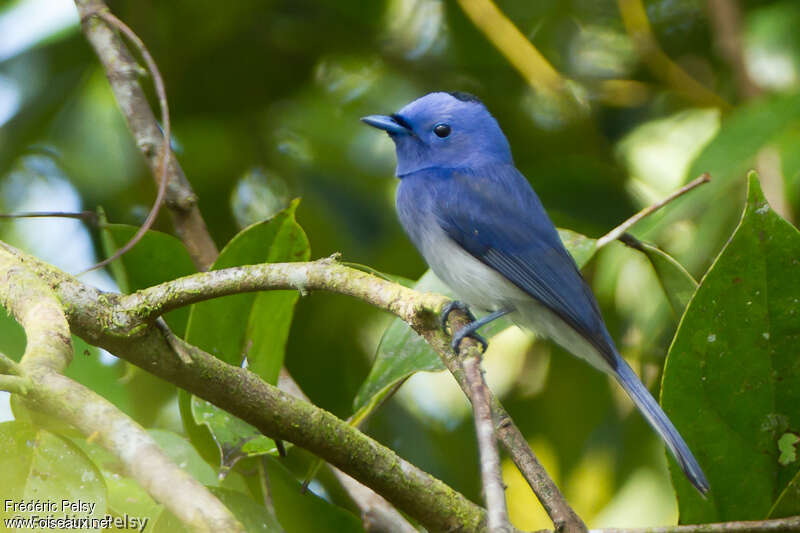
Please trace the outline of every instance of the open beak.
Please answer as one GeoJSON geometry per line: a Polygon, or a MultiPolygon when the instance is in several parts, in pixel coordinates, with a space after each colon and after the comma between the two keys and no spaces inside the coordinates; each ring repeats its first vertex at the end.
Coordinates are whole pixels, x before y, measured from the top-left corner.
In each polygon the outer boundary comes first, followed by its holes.
{"type": "Polygon", "coordinates": [[[362,117],[360,120],[368,125],[385,131],[390,134],[408,134],[412,131],[402,125],[390,116],[380,115],[369,115],[371,116],[362,117]]]}

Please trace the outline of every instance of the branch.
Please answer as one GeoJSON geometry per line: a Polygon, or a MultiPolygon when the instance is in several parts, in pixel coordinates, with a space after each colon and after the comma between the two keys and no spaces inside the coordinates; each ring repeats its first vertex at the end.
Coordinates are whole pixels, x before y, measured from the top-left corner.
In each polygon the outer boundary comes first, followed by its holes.
{"type": "MultiPolygon", "coordinates": [[[[126,296],[103,294],[54,267],[7,246],[0,246],[0,258],[10,253],[20,258],[56,291],[65,308],[73,330],[87,340],[215,404],[255,426],[266,435],[290,441],[309,450],[385,496],[391,502],[432,530],[459,528],[466,531],[485,531],[485,512],[442,483],[332,415],[280,391],[247,370],[231,366],[178,339],[168,340],[161,329],[147,327],[141,316],[153,321],[157,314],[195,301],[250,290],[287,289],[327,289],[357,297],[394,313],[410,323],[444,357],[444,361],[463,389],[468,386],[463,370],[430,310],[437,310],[447,301],[443,296],[421,293],[327,260],[305,263],[245,266],[193,275],[126,296]],[[148,305],[157,304],[156,296],[171,302],[147,311],[148,305]],[[170,342],[178,343],[188,362],[177,355],[170,342]],[[206,297],[196,294],[201,289],[208,291],[206,297]]],[[[527,479],[560,532],[587,531],[531,451],[524,438],[495,397],[490,398],[499,439],[527,479]]],[[[771,521],[685,526],[646,530],[667,533],[721,532],[800,531],[800,518],[771,521]]],[[[449,327],[455,331],[469,322],[465,314],[455,311],[450,315],[449,327]]],[[[470,339],[462,341],[462,351],[466,357],[479,355],[479,345],[470,339]]],[[[611,530],[615,533],[639,533],[645,530],[611,530]]]]}
{"type": "MultiPolygon", "coordinates": [[[[328,465],[334,475],[361,512],[362,525],[367,533],[416,533],[417,531],[404,517],[381,496],[369,488],[335,467],[328,465]]],[[[298,398],[310,403],[310,401],[284,367],[280,372],[278,383],[280,389],[298,398]]]]}
{"type": "Polygon", "coordinates": [[[480,359],[475,356],[469,356],[463,361],[464,374],[469,383],[469,399],[472,404],[479,451],[482,481],[488,516],[488,528],[491,533],[510,531],[510,526],[500,465],[500,459],[492,416],[489,390],[480,367],[480,359]]]}
{"type": "Polygon", "coordinates": [[[640,528],[631,528],[621,529],[611,528],[599,530],[603,533],[751,533],[792,532],[800,531],[800,515],[795,517],[757,521],[740,521],[704,524],[640,528]]]}
{"type": "Polygon", "coordinates": [[[596,247],[600,248],[617,239],[638,222],[644,218],[652,214],[677,198],[699,186],[709,182],[711,178],[707,172],[700,176],[683,187],[672,193],[665,198],[643,209],[603,236],[596,240],[596,247]]]}
{"type": "Polygon", "coordinates": [[[3,305],[24,329],[27,339],[25,354],[16,369],[29,381],[23,400],[33,408],[66,421],[88,436],[92,436],[120,460],[129,474],[135,479],[158,501],[162,503],[193,531],[202,532],[226,531],[243,532],[243,528],[230,512],[203,486],[171,461],[146,431],[109,402],[89,389],[60,374],[71,361],[73,352],[70,329],[59,299],[47,284],[37,276],[12,248],[3,245],[0,249],[0,296],[3,305]]]}
{"type": "Polygon", "coordinates": [[[730,105],[721,98],[694,79],[664,53],[660,47],[652,31],[642,0],[618,0],[618,4],[624,26],[637,48],[639,54],[654,76],[661,79],[676,91],[695,103],[701,105],[718,107],[726,111],[730,109],[730,105]]]}
{"type": "Polygon", "coordinates": [[[158,184],[160,173],[160,160],[158,147],[162,145],[168,153],[166,203],[171,213],[176,232],[186,246],[198,269],[205,270],[217,256],[216,246],[210,236],[197,206],[197,200],[178,162],[168,147],[169,140],[164,141],[164,137],[152,112],[146,97],[137,79],[140,69],[122,41],[106,23],[91,15],[109,10],[102,0],[74,0],[82,21],[82,30],[98,56],[107,76],[121,111],[158,184]]]}
{"type": "Polygon", "coordinates": [[[158,169],[155,175],[158,187],[156,199],[144,222],[138,229],[131,239],[110,256],[86,270],[82,274],[106,266],[126,253],[135,246],[153,225],[158,215],[165,198],[168,180],[167,171],[167,164],[170,154],[171,127],[166,92],[163,80],[156,64],[143,42],[129,27],[111,13],[106,8],[83,16],[95,16],[121,31],[130,41],[134,43],[144,59],[153,80],[161,112],[161,121],[163,128],[163,138],[161,143],[158,169]]]}
{"type": "Polygon", "coordinates": [[[0,374],[5,374],[10,375],[21,376],[23,371],[20,368],[18,363],[14,361],[4,354],[0,352],[0,374]]]}
{"type": "MultiPolygon", "coordinates": [[[[167,202],[167,207],[173,212],[179,236],[187,247],[196,264],[203,270],[217,258],[217,251],[198,210],[194,208],[195,213],[185,214],[177,202],[167,202]],[[194,243],[205,244],[200,246],[194,243]]],[[[409,532],[416,530],[382,498],[360,483],[334,469],[344,486],[362,509],[362,517],[367,527],[368,522],[378,529],[391,522],[397,531],[409,532]]],[[[124,80],[124,69],[114,66],[108,58],[125,54],[124,44],[112,35],[103,35],[102,31],[85,24],[84,30],[88,37],[96,35],[98,43],[95,48],[103,63],[110,80],[123,78],[116,86],[123,88],[127,86],[135,92],[138,85],[135,80],[124,80]],[[105,39],[110,45],[100,46],[105,39]]],[[[153,130],[153,119],[141,94],[134,94],[129,105],[122,106],[122,102],[128,102],[127,93],[114,90],[124,112],[127,108],[126,119],[138,141],[142,131],[153,130]],[[143,124],[139,131],[132,128],[136,124],[143,124]]],[[[162,107],[162,121],[164,125],[161,165],[165,163],[168,152],[163,149],[169,143],[169,115],[166,109],[166,96],[158,69],[143,44],[133,32],[125,32],[132,41],[137,44],[151,71],[162,107]]],[[[183,197],[194,200],[194,195],[188,182],[183,176],[175,161],[173,169],[179,179],[169,178],[170,183],[179,183],[183,197]]],[[[78,1],[77,5],[84,15],[92,12],[101,14],[106,13],[101,2],[88,3],[78,1]]],[[[165,177],[166,167],[162,167],[158,170],[159,199],[168,181],[165,177]]],[[[121,24],[114,24],[124,31],[127,27],[121,24]]],[[[139,233],[149,226],[145,221],[139,233]]],[[[124,253],[124,247],[113,255],[124,253]]],[[[161,200],[157,199],[155,204],[160,206],[161,200]]],[[[113,258],[109,258],[104,263],[112,262],[113,258]]]]}
{"type": "Polygon", "coordinates": [[[21,395],[22,396],[26,396],[31,388],[32,384],[31,380],[26,377],[5,375],[0,375],[0,391],[3,391],[21,395]]]}
{"type": "MultiPolygon", "coordinates": [[[[292,442],[315,454],[381,494],[396,507],[406,512],[429,530],[466,531],[485,531],[486,512],[443,483],[330,413],[281,391],[246,369],[229,365],[209,354],[174,337],[168,338],[162,329],[129,319],[138,315],[118,308],[121,302],[130,302],[135,295],[123,296],[102,293],[52,266],[12,248],[0,246],[0,255],[10,253],[22,258],[54,289],[62,301],[73,331],[86,340],[222,408],[259,429],[264,435],[292,442]],[[119,320],[126,323],[122,328],[114,323],[119,320]]],[[[313,288],[312,273],[324,273],[326,267],[348,271],[354,276],[366,276],[381,285],[374,290],[392,308],[413,316],[413,310],[433,302],[446,302],[443,296],[421,294],[363,273],[324,261],[289,265],[295,267],[290,278],[281,280],[284,288],[295,287],[309,277],[308,288],[313,288]],[[402,295],[412,297],[409,302],[401,301],[402,295]]],[[[188,277],[198,282],[204,277],[216,279],[222,270],[200,274],[201,278],[188,277]]],[[[345,278],[331,274],[331,284],[345,283],[345,278]]],[[[439,330],[431,314],[428,327],[439,330]]],[[[362,279],[359,291],[367,291],[366,280],[362,279]]],[[[428,313],[422,312],[415,321],[423,322],[428,313]]],[[[237,267],[226,271],[246,271],[251,267],[237,267]]]]}
{"type": "MultiPolygon", "coordinates": [[[[212,298],[245,292],[280,289],[311,290],[326,290],[355,297],[392,313],[405,321],[433,347],[467,395],[470,388],[462,368],[450,349],[448,337],[441,331],[433,317],[449,300],[443,296],[429,293],[421,293],[326,259],[307,263],[279,263],[242,266],[191,275],[145,289],[129,295],[117,297],[107,333],[118,337],[128,335],[141,328],[143,324],[168,311],[212,298]]],[[[492,396],[492,409],[498,436],[557,527],[567,527],[567,532],[583,532],[585,527],[535,456],[518,428],[499,402],[492,396]]],[[[455,331],[467,324],[466,315],[455,311],[451,316],[451,331],[455,331]]],[[[477,345],[468,339],[462,342],[463,349],[477,349],[477,345]]],[[[96,325],[87,324],[87,329],[97,329],[96,325]]],[[[143,366],[150,371],[157,372],[149,366],[143,366]]],[[[225,405],[216,404],[228,410],[225,405]]]]}
{"type": "MultiPolygon", "coordinates": [[[[328,260],[304,263],[280,263],[242,266],[196,274],[158,285],[121,298],[115,303],[113,335],[125,335],[139,327],[142,323],[173,309],[212,298],[249,291],[284,289],[307,290],[326,290],[355,297],[392,313],[407,322],[434,348],[466,393],[470,389],[462,368],[450,349],[448,340],[431,317],[449,301],[444,296],[428,293],[422,294],[397,284],[328,260]]],[[[491,397],[493,415],[500,440],[524,476],[557,527],[566,527],[566,532],[585,532],[585,526],[568,504],[530,448],[521,432],[496,398],[491,397]]],[[[454,311],[450,316],[461,322],[451,323],[451,331],[455,331],[467,324],[466,315],[454,311]]],[[[461,345],[467,349],[477,349],[473,342],[467,339],[461,345]]]]}
{"type": "Polygon", "coordinates": [[[560,92],[564,87],[565,81],[547,60],[491,0],[457,0],[463,11],[505,57],[522,76],[531,87],[538,91],[552,94],[560,92]]]}
{"type": "Polygon", "coordinates": [[[310,262],[278,263],[239,266],[190,275],[147,288],[128,295],[119,296],[113,311],[117,333],[122,334],[172,310],[206,300],[239,293],[282,289],[297,290],[302,293],[315,290],[324,290],[354,297],[394,314],[414,326],[433,325],[432,317],[449,301],[446,297],[431,293],[421,293],[365,272],[342,265],[329,258],[310,262]]]}
{"type": "MultiPolygon", "coordinates": [[[[524,436],[500,403],[489,391],[493,417],[498,438],[509,455],[528,483],[552,521],[557,532],[562,533],[586,533],[587,529],[584,523],[571,507],[528,444],[524,436]]],[[[466,394],[470,386],[463,369],[458,359],[450,348],[448,339],[437,330],[417,330],[440,356],[443,362],[466,394]]],[[[469,323],[471,318],[457,309],[449,314],[448,325],[450,331],[457,331],[469,323]]],[[[466,338],[461,342],[460,350],[464,357],[479,356],[482,347],[471,338],[466,338]]]]}

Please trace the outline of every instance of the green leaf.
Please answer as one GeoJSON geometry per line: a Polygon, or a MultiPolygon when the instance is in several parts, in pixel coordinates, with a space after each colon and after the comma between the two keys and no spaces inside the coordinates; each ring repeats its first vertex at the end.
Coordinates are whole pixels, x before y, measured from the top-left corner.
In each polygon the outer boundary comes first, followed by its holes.
{"type": "Polygon", "coordinates": [[[101,474],[85,454],[74,445],[50,432],[22,422],[13,421],[0,424],[0,471],[2,475],[2,497],[7,502],[55,502],[56,508],[46,510],[15,512],[13,508],[7,511],[5,506],[0,507],[0,519],[18,516],[24,518],[36,515],[62,517],[69,515],[86,516],[101,518],[105,515],[107,506],[106,489],[101,474]],[[95,504],[94,509],[89,512],[61,508],[62,499],[72,503],[85,502],[95,504]]]}
{"type": "Polygon", "coordinates": [[[579,268],[583,268],[593,256],[597,250],[596,239],[591,238],[571,230],[559,228],[558,233],[564,245],[572,256],[579,268]]]}
{"type": "MultiPolygon", "coordinates": [[[[662,400],[664,407],[695,453],[710,480],[711,491],[705,500],[686,481],[674,461],[670,460],[673,482],[677,491],[682,523],[764,519],[800,468],[798,461],[781,464],[778,440],[788,431],[797,433],[800,428],[800,373],[796,348],[800,338],[800,233],[772,210],[765,200],[756,177],[751,173],[746,207],[738,228],[705,277],[686,310],[668,355],[662,386],[662,400]]],[[[781,508],[786,511],[800,512],[800,507],[781,508]]]]}
{"type": "MultiPolygon", "coordinates": [[[[191,308],[186,340],[230,364],[240,366],[246,357],[247,367],[270,383],[276,383],[283,360],[295,303],[298,298],[298,291],[292,290],[233,295],[195,304],[191,308]]],[[[269,220],[253,224],[235,236],[224,248],[211,270],[250,264],[309,260],[310,252],[307,237],[294,218],[299,201],[295,199],[288,207],[269,220]]],[[[190,401],[188,395],[180,393],[179,400],[184,426],[193,443],[208,457],[211,436],[221,452],[221,468],[226,471],[241,457],[277,452],[272,439],[254,437],[261,434],[256,429],[206,402],[190,401]]]]}
{"type": "Polygon", "coordinates": [[[698,285],[696,281],[686,269],[671,256],[657,247],[634,238],[629,235],[623,235],[621,239],[624,244],[642,252],[646,256],[653,267],[664,292],[674,312],[679,316],[683,313],[698,285]]]}
{"type": "Polygon", "coordinates": [[[193,396],[191,406],[194,420],[208,427],[219,450],[221,459],[220,477],[224,477],[239,459],[260,455],[266,453],[277,454],[278,450],[273,440],[264,436],[257,429],[236,417],[200,398],[193,396]]]}
{"type": "Polygon", "coordinates": [[[134,479],[128,477],[124,466],[119,459],[100,446],[81,437],[68,439],[75,445],[82,450],[98,469],[102,475],[108,492],[108,508],[110,512],[118,516],[126,515],[150,519],[149,523],[154,523],[164,508],[163,505],[157,503],[150,496],[134,479]]]}
{"type": "MultiPolygon", "coordinates": [[[[369,404],[376,407],[397,383],[420,371],[439,371],[445,368],[439,357],[421,336],[416,334],[407,323],[399,319],[394,319],[381,338],[374,363],[367,378],[359,390],[354,401],[354,410],[358,412],[369,404]]],[[[447,286],[437,278],[433,272],[428,270],[413,288],[422,292],[436,292],[452,298],[453,294],[447,286]]],[[[482,334],[488,339],[511,325],[508,319],[504,318],[492,322],[482,329],[482,334]]]]}
{"type": "Polygon", "coordinates": [[[213,469],[202,458],[187,439],[175,433],[169,431],[157,429],[149,429],[148,432],[168,457],[176,464],[202,484],[209,486],[217,486],[219,482],[218,478],[213,469]]]}
{"type": "Polygon", "coordinates": [[[767,518],[782,518],[797,515],[800,508],[800,472],[797,473],[781,494],[771,509],[767,518]]]}
{"type": "MultiPolygon", "coordinates": [[[[364,417],[381,403],[397,384],[419,371],[441,371],[445,368],[435,351],[402,320],[394,319],[381,338],[373,365],[368,376],[354,399],[354,410],[364,417]],[[364,410],[368,405],[372,406],[366,414],[364,410]]],[[[570,230],[560,229],[559,235],[580,268],[591,258],[596,250],[596,241],[570,230]]],[[[435,292],[453,298],[453,292],[429,270],[420,279],[414,287],[419,292],[435,292]]],[[[512,325],[508,317],[491,322],[480,330],[482,334],[489,339],[512,325]]]]}
{"type": "Polygon", "coordinates": [[[248,533],[279,533],[283,531],[276,517],[271,514],[264,506],[257,503],[252,499],[246,495],[240,492],[228,489],[217,487],[210,487],[209,489],[234,515],[242,524],[248,533]]]}
{"type": "Polygon", "coordinates": [[[185,432],[190,441],[198,452],[205,460],[211,464],[221,464],[221,457],[220,449],[207,425],[201,424],[196,421],[193,408],[193,400],[194,396],[183,389],[178,389],[178,405],[182,423],[185,432]]]}
{"type": "Polygon", "coordinates": [[[293,533],[316,533],[322,531],[334,531],[338,533],[363,532],[360,520],[350,513],[326,501],[310,492],[303,493],[300,485],[288,469],[272,457],[266,456],[265,463],[271,495],[279,522],[286,531],[293,533]]]}
{"type": "Polygon", "coordinates": [[[188,533],[182,522],[171,512],[168,509],[164,508],[158,516],[152,521],[153,525],[152,533],[188,533]]]}
{"type": "MultiPolygon", "coordinates": [[[[292,291],[272,291],[233,295],[192,305],[186,338],[188,342],[205,350],[226,362],[238,366],[247,357],[248,367],[270,383],[274,383],[281,365],[288,329],[299,292],[292,291]]],[[[260,222],[246,228],[232,239],[221,252],[211,270],[215,270],[249,264],[308,260],[310,253],[307,237],[294,218],[298,200],[294,200],[289,207],[268,221],[260,222]]]]}
{"type": "MultiPolygon", "coordinates": [[[[140,242],[119,259],[113,262],[112,273],[122,293],[129,293],[194,273],[196,269],[188,252],[180,240],[168,234],[152,230],[145,233],[140,242]]],[[[111,256],[118,248],[130,240],[138,229],[138,227],[120,224],[107,224],[102,230],[102,239],[107,257],[111,256]]],[[[189,315],[189,308],[180,308],[163,315],[166,321],[175,334],[182,337],[185,331],[189,315]]]]}

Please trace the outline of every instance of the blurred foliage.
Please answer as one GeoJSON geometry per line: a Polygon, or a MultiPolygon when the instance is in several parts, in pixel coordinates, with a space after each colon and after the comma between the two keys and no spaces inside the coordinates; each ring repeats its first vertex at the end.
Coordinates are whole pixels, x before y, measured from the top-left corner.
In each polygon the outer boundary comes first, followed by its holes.
{"type": "MultiPolygon", "coordinates": [[[[798,512],[795,442],[771,440],[800,433],[796,413],[774,410],[776,431],[763,432],[754,405],[740,412],[724,376],[741,370],[725,363],[716,372],[715,407],[699,388],[680,397],[681,387],[698,387],[691,358],[706,342],[710,304],[740,315],[734,325],[713,324],[720,346],[726,330],[757,328],[756,317],[740,309],[746,295],[719,289],[726,272],[741,268],[729,255],[736,244],[741,254],[789,254],[790,248],[763,251],[757,241],[742,243],[745,221],[716,263],[741,214],[748,168],[759,169],[772,225],[759,230],[782,240],[794,219],[800,208],[800,46],[796,33],[800,7],[795,0],[742,0],[726,4],[740,11],[741,27],[720,27],[706,0],[647,0],[643,3],[655,40],[671,62],[730,105],[730,109],[703,107],[651,69],[626,29],[615,0],[497,0],[497,5],[565,79],[577,107],[567,110],[531,88],[454,2],[439,0],[294,0],[215,2],[109,0],[110,9],[139,34],[160,66],[169,96],[175,148],[217,245],[241,248],[223,264],[299,259],[334,254],[392,275],[418,280],[427,268],[400,229],[394,214],[393,147],[388,139],[359,124],[360,115],[391,112],[432,90],[467,90],[481,97],[508,135],[518,167],[529,178],[556,223],[587,262],[583,271],[595,290],[613,338],[646,382],[655,388],[694,279],[703,280],[683,319],[664,382],[664,401],[710,474],[713,498],[701,504],[678,479],[682,520],[729,519],[798,512]],[[623,220],[703,172],[713,180],[632,228],[647,255],[615,242],[597,251],[593,241],[623,220]],[[719,410],[765,450],[756,462],[722,448],[714,459],[706,447],[724,442],[719,410]],[[728,461],[761,468],[764,480],[777,471],[752,514],[727,488],[749,484],[728,461]],[[731,36],[740,59],[719,44],[731,36]]],[[[72,272],[81,271],[122,243],[145,217],[156,190],[68,0],[17,0],[0,3],[0,210],[5,211],[103,209],[110,224],[99,229],[64,220],[18,220],[0,225],[0,238],[72,272]]],[[[492,386],[585,521],[593,526],[657,525],[678,519],[662,448],[645,422],[613,384],[564,352],[509,329],[493,337],[486,364],[492,386]]],[[[165,316],[176,333],[182,334],[189,319],[190,340],[228,343],[217,355],[237,365],[251,342],[262,345],[264,358],[247,361],[271,381],[282,361],[313,402],[344,418],[351,415],[358,391],[383,389],[387,382],[366,381],[374,358],[420,346],[385,315],[356,300],[321,292],[300,299],[293,293],[226,298],[165,316]],[[239,301],[234,317],[213,310],[191,331],[204,306],[227,308],[239,301]],[[280,306],[281,321],[263,318],[280,306]]],[[[299,497],[295,486],[313,458],[294,448],[285,459],[245,457],[219,483],[220,453],[207,426],[197,423],[189,395],[92,347],[76,342],[76,357],[67,374],[104,395],[145,427],[167,431],[162,446],[191,449],[208,469],[193,472],[238,514],[252,516],[265,500],[260,481],[268,471],[277,517],[265,513],[263,522],[291,531],[314,530],[313,516],[323,516],[342,531],[358,530],[357,511],[324,472],[310,486],[318,496],[299,497]]],[[[446,374],[415,374],[361,429],[476,501],[480,501],[477,453],[465,401],[446,374]]],[[[72,490],[74,476],[103,473],[102,497],[113,514],[151,511],[157,530],[176,530],[176,523],[127,478],[121,478],[95,444],[66,440],[42,421],[35,427],[16,406],[17,421],[0,425],[2,450],[19,483],[43,483],[42,490],[72,490]],[[76,458],[47,480],[26,480],[23,464],[53,464],[49,453],[76,458]]],[[[130,291],[194,271],[165,214],[144,241],[109,270],[82,278],[104,289],[130,291]]],[[[532,529],[551,526],[513,469],[504,467],[512,516],[517,526],[532,529]]],[[[24,348],[24,333],[0,311],[0,351],[18,360],[24,348]]],[[[748,360],[767,350],[785,354],[777,330],[769,340],[755,338],[737,355],[748,360]]],[[[791,284],[790,271],[770,263],[770,282],[791,284]]]]}

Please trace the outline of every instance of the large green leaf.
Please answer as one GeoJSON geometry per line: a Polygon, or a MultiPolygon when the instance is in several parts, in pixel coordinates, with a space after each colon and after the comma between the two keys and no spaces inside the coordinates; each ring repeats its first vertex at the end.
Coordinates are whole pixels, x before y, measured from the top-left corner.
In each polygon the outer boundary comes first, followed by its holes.
{"type": "MultiPolygon", "coordinates": [[[[249,368],[269,382],[274,383],[280,368],[294,305],[298,297],[298,291],[271,291],[234,295],[199,303],[192,306],[186,337],[188,342],[205,350],[226,362],[239,366],[246,357],[249,368]]],[[[247,227],[230,241],[221,252],[211,269],[215,270],[249,264],[308,260],[310,253],[307,237],[295,219],[295,211],[299,203],[296,199],[289,207],[270,219],[247,227]]]]}
{"type": "Polygon", "coordinates": [[[300,485],[290,471],[272,457],[265,456],[265,463],[270,491],[278,520],[285,530],[292,533],[316,533],[322,531],[328,531],[340,533],[357,532],[363,531],[360,520],[350,513],[326,501],[310,492],[303,492],[300,485]]]}
{"type": "Polygon", "coordinates": [[[210,491],[226,506],[243,525],[247,533],[281,533],[283,530],[274,515],[270,513],[264,505],[257,503],[248,496],[240,492],[229,489],[217,487],[209,487],[210,491]]]}
{"type": "MultiPolygon", "coordinates": [[[[800,337],[800,233],[772,210],[765,200],[756,177],[751,173],[746,208],[736,231],[703,280],[685,313],[669,352],[662,385],[662,404],[696,454],[710,481],[711,489],[707,499],[703,499],[687,482],[673,460],[670,465],[678,497],[682,523],[759,519],[766,518],[775,503],[800,468],[800,461],[782,459],[778,442],[784,434],[800,432],[800,370],[796,350],[800,337]]],[[[800,512],[796,498],[791,509],[782,508],[783,512],[800,512]]]]}
{"type": "Polygon", "coordinates": [[[278,450],[273,440],[262,435],[260,431],[240,419],[204,400],[193,396],[191,404],[192,414],[195,421],[208,427],[219,450],[220,458],[220,475],[225,476],[237,461],[243,458],[268,453],[277,454],[278,450]]]}
{"type": "MultiPolygon", "coordinates": [[[[780,518],[792,516],[798,514],[798,509],[800,509],[800,471],[787,486],[776,501],[769,513],[768,518],[780,518]]],[[[797,461],[797,450],[792,457],[793,461],[797,461]]],[[[784,434],[787,435],[794,435],[792,434],[784,434]]]]}
{"type": "MultiPolygon", "coordinates": [[[[438,356],[428,344],[400,319],[394,319],[384,333],[379,344],[374,362],[369,374],[359,390],[354,400],[354,409],[363,419],[365,409],[374,409],[394,389],[395,385],[419,371],[440,371],[445,368],[438,356]]],[[[596,241],[577,233],[561,229],[558,233],[580,268],[593,256],[596,249],[596,241]]],[[[439,293],[453,298],[453,292],[429,270],[420,279],[414,287],[418,291],[439,293]]],[[[488,339],[510,326],[512,322],[506,318],[493,321],[481,329],[481,333],[488,339]]]]}
{"type": "Polygon", "coordinates": [[[33,510],[7,509],[5,505],[0,508],[0,520],[16,516],[28,518],[36,515],[62,517],[69,515],[84,517],[102,518],[106,513],[106,488],[101,474],[85,454],[70,442],[50,432],[22,422],[14,421],[0,424],[0,463],[2,498],[7,502],[54,502],[55,508],[33,510]],[[73,503],[84,502],[96,505],[89,512],[61,507],[64,500],[73,503]]]}
{"type": "MultiPolygon", "coordinates": [[[[232,295],[192,305],[185,339],[230,364],[240,366],[246,359],[247,367],[270,383],[275,383],[281,367],[298,291],[292,290],[232,295]]],[[[225,247],[214,264],[212,270],[250,264],[308,260],[310,253],[307,237],[295,219],[298,200],[294,200],[289,207],[269,220],[253,224],[235,236],[225,247]]],[[[215,443],[222,452],[221,468],[226,471],[241,457],[276,452],[273,440],[261,437],[257,429],[207,403],[182,393],[179,400],[185,428],[191,439],[208,460],[210,451],[208,427],[215,443]]]]}

